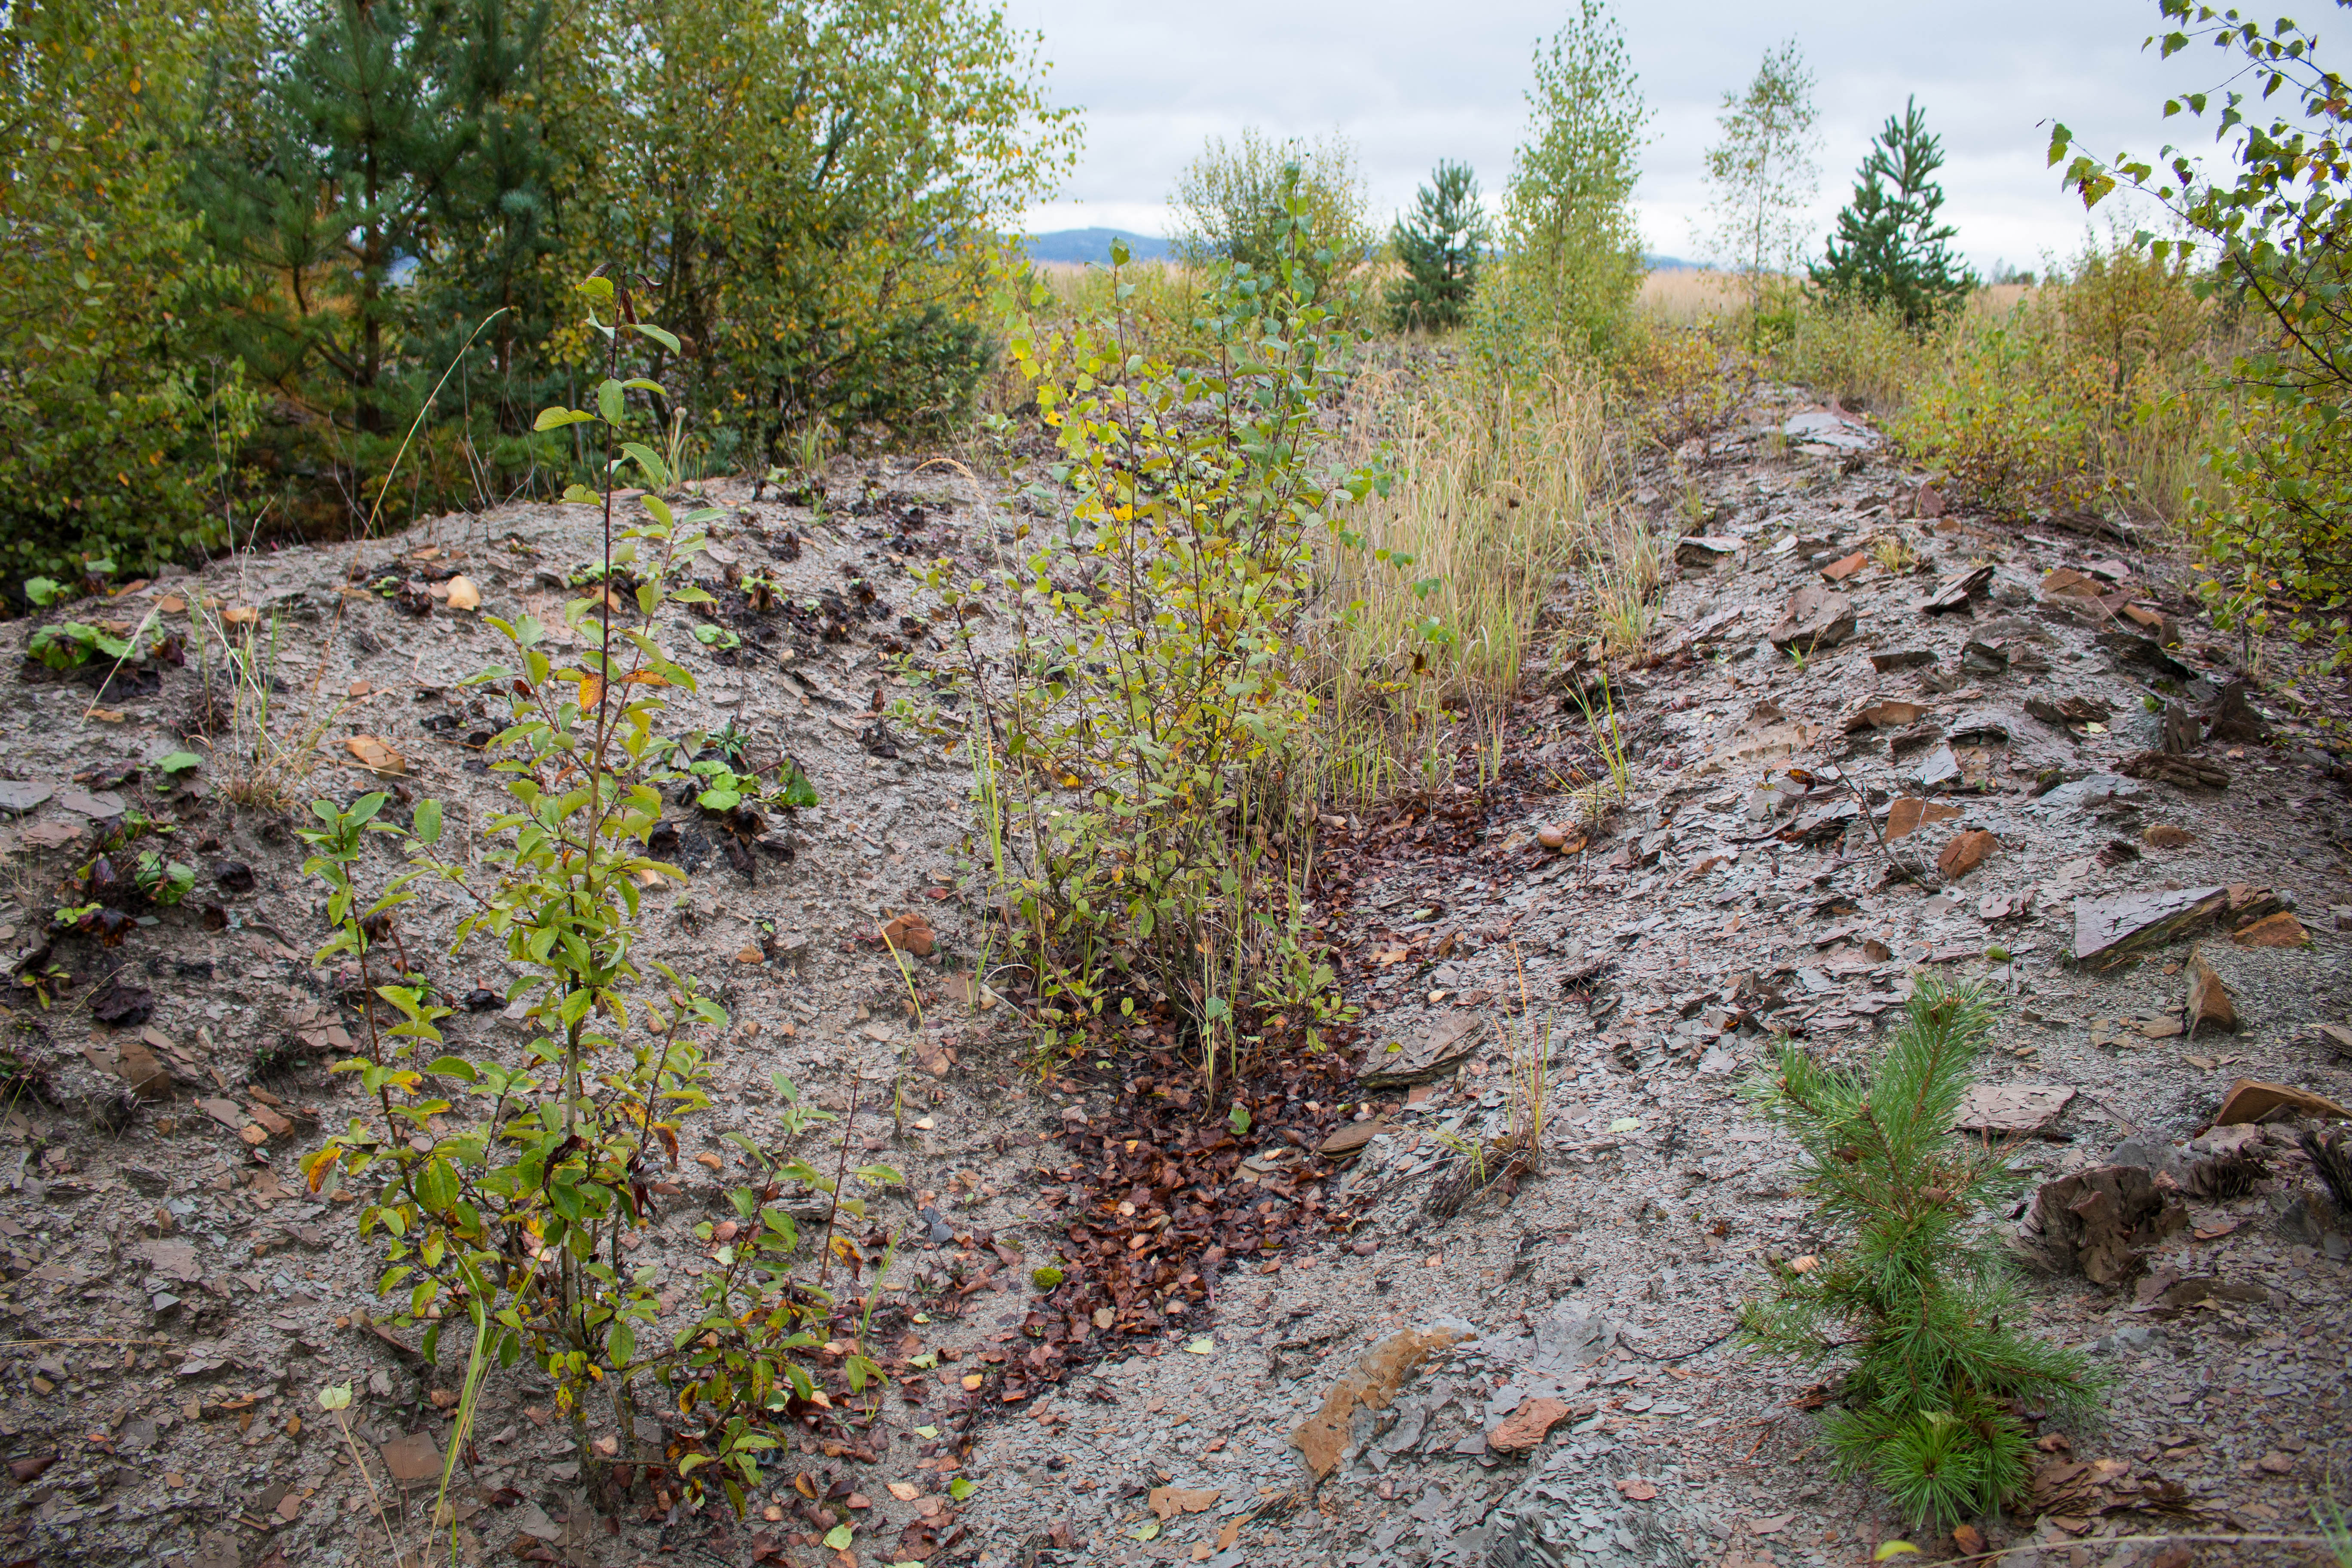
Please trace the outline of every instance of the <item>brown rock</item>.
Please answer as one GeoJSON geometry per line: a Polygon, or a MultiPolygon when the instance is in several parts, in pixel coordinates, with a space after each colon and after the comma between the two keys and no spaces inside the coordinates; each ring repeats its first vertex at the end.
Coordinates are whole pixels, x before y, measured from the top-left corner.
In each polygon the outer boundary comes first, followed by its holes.
{"type": "Polygon", "coordinates": [[[2198,788],[2226,789],[2231,778],[2228,769],[2207,759],[2167,752],[2159,748],[2138,753],[2119,764],[2116,771],[2126,777],[2164,782],[2183,789],[2198,788]]]}
{"type": "Polygon", "coordinates": [[[2282,910],[2259,920],[2233,933],[2231,940],[2240,946],[2288,947],[2309,945],[2311,938],[2292,912],[2282,910]]]}
{"type": "Polygon", "coordinates": [[[2199,721],[2184,704],[2176,700],[2167,703],[2163,715],[2159,750],[2168,755],[2182,756],[2194,750],[2203,738],[2199,721]]]}
{"type": "Polygon", "coordinates": [[[2097,958],[2113,958],[2137,948],[2163,943],[2220,913],[2228,900],[2227,889],[2218,885],[2195,888],[2137,892],[2104,899],[2077,899],[2074,903],[2075,925],[2073,955],[2077,963],[2097,958]]]}
{"type": "Polygon", "coordinates": [[[1458,1014],[1435,1026],[1416,1041],[1393,1053],[1376,1052],[1358,1077],[1359,1087],[1369,1089],[1402,1087],[1424,1082],[1442,1075],[1469,1057],[1484,1037],[1484,1021],[1475,1014],[1458,1014]]]}
{"type": "Polygon", "coordinates": [[[2210,1026],[2231,1033],[2239,1027],[2233,1000],[2228,989],[2200,952],[2192,953],[2185,968],[2189,982],[2184,1018],[2188,1036],[2193,1038],[2201,1027],[2210,1026]]]}
{"type": "Polygon", "coordinates": [[[1497,1453],[1517,1453],[1540,1446],[1552,1426],[1570,1414],[1569,1405],[1552,1398],[1533,1398],[1524,1401],[1512,1415],[1505,1418],[1488,1436],[1488,1446],[1497,1453]]]}
{"type": "Polygon", "coordinates": [[[2093,1282],[2104,1285],[2119,1285],[2140,1270],[2146,1250],[2187,1225],[2186,1207],[2156,1186],[2153,1173],[2141,1166],[2098,1166],[2046,1183],[2038,1190],[2028,1221],[2028,1232],[2038,1233],[2045,1259],[2055,1268],[2077,1268],[2093,1282]]]}
{"type": "Polygon", "coordinates": [[[2142,835],[2143,841],[2150,847],[2164,848],[2186,847],[2198,842],[2197,836],[2186,829],[2172,825],[2154,824],[2146,828],[2142,835]]]}
{"type": "Polygon", "coordinates": [[[1999,847],[1999,841],[1990,832],[1980,830],[1970,830],[1957,835],[1937,856],[1938,872],[1948,880],[1962,877],[1980,864],[1999,847]]]}
{"type": "Polygon", "coordinates": [[[2352,1120],[2352,1111],[2321,1096],[2289,1086],[2248,1079],[2234,1081],[2213,1121],[2217,1127],[2258,1122],[2280,1109],[2289,1109],[2302,1114],[2352,1120]]]}
{"type": "Polygon", "coordinates": [[[1923,705],[1901,700],[1889,700],[1870,704],[1853,714],[1844,722],[1845,732],[1853,733],[1868,729],[1905,728],[1916,721],[1927,710],[1923,705]]]}
{"type": "Polygon", "coordinates": [[[1988,563],[1961,575],[1941,588],[1918,606],[1923,613],[1935,614],[1968,610],[1972,598],[1980,595],[1989,587],[1995,574],[1995,568],[1988,563]]]}
{"type": "Polygon", "coordinates": [[[1934,666],[1937,656],[1931,650],[1905,650],[1869,656],[1874,671],[1884,674],[1902,669],[1934,666]]]}
{"type": "Polygon", "coordinates": [[[2043,1132],[2053,1125],[2078,1091],[2066,1085],[1977,1085],[1970,1088],[1956,1110],[1953,1124],[1958,1131],[2003,1137],[2023,1137],[2043,1132]]]}
{"type": "Polygon", "coordinates": [[[431,1435],[425,1431],[402,1436],[381,1446],[380,1452],[391,1478],[396,1484],[406,1486],[438,1479],[443,1470],[443,1458],[431,1435]]]}
{"type": "Polygon", "coordinates": [[[1373,1410],[1385,1409],[1403,1384],[1431,1356],[1454,1343],[1459,1336],[1449,1329],[1403,1331],[1388,1337],[1367,1352],[1355,1367],[1341,1376],[1328,1394],[1320,1410],[1302,1423],[1293,1433],[1292,1444],[1301,1451],[1311,1471],[1319,1479],[1328,1475],[1344,1456],[1349,1441],[1351,1418],[1358,1404],[1373,1410]]]}
{"type": "Polygon", "coordinates": [[[1885,831],[1889,842],[1903,838],[1925,826],[1958,817],[1962,814],[1958,807],[1914,796],[1902,796],[1890,803],[1885,831]]]}
{"type": "Polygon", "coordinates": [[[2249,688],[2244,681],[2233,681],[2224,688],[2214,704],[2205,715],[2209,732],[2212,738],[2237,743],[2264,743],[2269,738],[2269,726],[2251,703],[2249,688]]]}
{"type": "Polygon", "coordinates": [[[1853,635],[1858,619],[1851,600],[1827,587],[1809,585],[1790,595],[1782,621],[1768,634],[1771,645],[1781,649],[1794,648],[1807,656],[1836,647],[1853,635]]]}
{"type": "Polygon", "coordinates": [[[1867,563],[1868,558],[1865,552],[1857,552],[1831,563],[1822,569],[1821,575],[1832,582],[1841,582],[1857,573],[1867,563]]]}
{"type": "Polygon", "coordinates": [[[1376,1117],[1350,1124],[1333,1133],[1318,1146],[1318,1152],[1328,1158],[1340,1157],[1358,1152],[1373,1138],[1390,1130],[1388,1124],[1376,1117]]]}

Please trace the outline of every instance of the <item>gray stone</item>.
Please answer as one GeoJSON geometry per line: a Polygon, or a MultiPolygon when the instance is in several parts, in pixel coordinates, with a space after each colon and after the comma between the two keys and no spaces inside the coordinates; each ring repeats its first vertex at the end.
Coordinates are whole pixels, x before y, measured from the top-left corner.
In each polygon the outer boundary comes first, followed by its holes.
{"type": "Polygon", "coordinates": [[[2138,947],[2162,944],[2218,913],[2226,902],[2227,890],[2219,885],[2196,888],[2135,892],[2105,899],[2076,899],[2074,904],[2075,923],[2073,955],[2077,963],[2099,957],[2112,957],[2138,947]]]}
{"type": "Polygon", "coordinates": [[[2156,1174],[2172,1175],[2177,1181],[2186,1169],[2178,1147],[2169,1141],[2156,1134],[2143,1132],[2131,1135],[2117,1144],[2108,1163],[2113,1164],[2139,1166],[2156,1174]]]}
{"type": "Polygon", "coordinates": [[[49,798],[54,792],[51,785],[31,782],[0,781],[0,812],[21,814],[29,811],[49,798]]]}

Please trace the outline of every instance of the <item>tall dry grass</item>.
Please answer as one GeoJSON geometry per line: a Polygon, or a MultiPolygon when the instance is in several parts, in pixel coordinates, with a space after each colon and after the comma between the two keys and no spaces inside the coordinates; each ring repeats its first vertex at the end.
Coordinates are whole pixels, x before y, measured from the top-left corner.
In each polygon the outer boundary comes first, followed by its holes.
{"type": "Polygon", "coordinates": [[[1360,804],[1399,789],[1428,788],[1450,773],[1454,749],[1517,697],[1540,637],[1539,617],[1552,583],[1592,552],[1611,448],[1601,385],[1591,369],[1562,363],[1530,384],[1511,385],[1466,355],[1431,374],[1411,366],[1364,373],[1351,390],[1360,456],[1384,441],[1395,483],[1350,518],[1362,547],[1327,552],[1301,678],[1318,692],[1323,734],[1311,791],[1318,800],[1360,804]]]}

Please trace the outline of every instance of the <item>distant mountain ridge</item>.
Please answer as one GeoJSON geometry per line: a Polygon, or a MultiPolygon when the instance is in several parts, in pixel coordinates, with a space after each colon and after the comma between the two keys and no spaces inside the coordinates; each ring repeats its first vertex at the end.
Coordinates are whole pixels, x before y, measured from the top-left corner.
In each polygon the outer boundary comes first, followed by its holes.
{"type": "Polygon", "coordinates": [[[1087,227],[1023,237],[1025,249],[1032,260],[1046,262],[1109,265],[1111,242],[1116,238],[1125,239],[1134,261],[1165,261],[1171,253],[1171,242],[1161,237],[1105,227],[1087,227]]]}
{"type": "MultiPolygon", "coordinates": [[[[1056,231],[1023,237],[1027,255],[1034,261],[1070,264],[1109,265],[1112,240],[1124,238],[1135,261],[1158,261],[1169,259],[1173,250],[1172,243],[1163,237],[1107,227],[1088,227],[1056,231]]],[[[1703,268],[1704,264],[1675,257],[1645,254],[1642,262],[1650,270],[1669,271],[1703,268]]]]}

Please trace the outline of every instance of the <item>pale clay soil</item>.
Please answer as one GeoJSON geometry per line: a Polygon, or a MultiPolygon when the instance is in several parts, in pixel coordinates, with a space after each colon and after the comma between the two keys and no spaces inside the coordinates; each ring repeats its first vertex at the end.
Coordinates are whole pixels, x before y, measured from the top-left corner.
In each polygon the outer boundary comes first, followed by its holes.
{"type": "MultiPolygon", "coordinates": [[[[1814,1415],[1789,1402],[1833,1372],[1758,1360],[1729,1336],[1764,1256],[1818,1250],[1784,1141],[1737,1092],[1779,1027],[1843,1058],[1864,1052],[1922,971],[1985,983],[2000,1011],[1987,1080],[2077,1091],[2022,1161],[2039,1181],[2200,1131],[2242,1076],[2352,1102],[2352,1063],[2314,1028],[2352,1012],[2346,773],[2289,725],[2269,745],[2203,746],[2234,775],[2223,793],[2111,778],[2115,763],[2158,742],[2147,667],[2124,662],[2112,622],[2044,599],[2049,569],[2111,565],[2125,590],[2179,615],[2162,560],[2069,532],[1892,518],[1916,480],[1873,451],[1768,457],[1761,434],[1789,412],[1766,397],[1716,452],[1689,459],[1723,558],[1675,568],[1656,640],[1697,657],[1627,673],[1616,689],[1635,754],[1630,802],[1580,852],[1551,856],[1533,836],[1574,816],[1566,798],[1506,800],[1466,854],[1415,857],[1360,816],[1329,829],[1359,876],[1328,927],[1375,1052],[1471,1010],[1497,1023],[1466,1063],[1425,1088],[1367,1095],[1384,1129],[1324,1184],[1360,1221],[1212,1280],[1210,1309],[982,1422],[968,1458],[921,1436],[973,1360],[1009,1340],[1063,1229],[1034,1200],[1044,1137],[1112,1105],[1084,1074],[1040,1078],[1010,1008],[968,1003],[982,900],[965,877],[968,775],[938,742],[873,723],[874,695],[908,696],[878,645],[929,606],[908,568],[947,551],[975,565],[1008,517],[964,479],[896,463],[835,471],[829,520],[722,487],[721,551],[805,599],[865,578],[887,606],[832,644],[787,626],[729,668],[668,627],[703,688],[675,704],[678,730],[733,722],[799,760],[824,796],[737,868],[682,807],[687,885],[648,901],[646,952],[715,984],[734,1018],[667,1208],[634,1257],[692,1279],[738,1130],[774,1142],[778,1070],[838,1112],[863,1084],[854,1133],[908,1177],[877,1212],[905,1237],[888,1289],[922,1294],[992,1244],[1020,1257],[959,1316],[926,1311],[928,1406],[887,1399],[878,1458],[845,1462],[803,1443],[739,1525],[713,1513],[593,1515],[542,1379],[494,1377],[454,1499],[462,1561],[661,1562],[830,1563],[789,1480],[803,1466],[853,1481],[856,1563],[888,1563],[908,1521],[939,1524],[941,1563],[1862,1564],[1902,1523],[1869,1488],[1830,1474],[1814,1415]],[[1969,794],[1905,845],[1928,859],[1959,831],[1990,830],[1999,848],[1944,893],[1892,881],[1874,837],[1755,788],[1776,767],[1836,765],[1895,794],[1947,749],[1969,794]],[[2250,948],[2210,929],[2107,970],[2071,963],[2074,901],[2137,890],[2244,882],[2291,900],[2309,945],[2250,948]],[[1545,1170],[1441,1220],[1424,1211],[1452,1134],[1501,1130],[1508,1032],[1553,1040],[1545,1170]],[[1853,636],[1797,666],[1762,644],[1788,596],[1848,548],[1899,525],[1936,574],[1853,574],[1853,636]],[[1293,1440],[1344,1375],[1407,1330],[1437,1347],[1372,1408],[1340,1409],[1337,1454],[1319,1478],[1293,1440]],[[2183,1039],[2173,1027],[2193,946],[2234,994],[2242,1030],[2183,1039]],[[919,1025],[877,925],[913,908],[938,929],[919,1025]],[[1570,1409],[1530,1452],[1498,1455],[1487,1435],[1535,1397],[1570,1409]],[[1921,701],[1923,731],[1844,733],[1842,721],[1874,696],[1921,701]],[[1986,555],[1998,569],[1969,612],[1929,616],[1917,604],[1986,555]],[[2097,731],[2034,719],[2025,702],[2080,696],[2113,705],[2097,731]],[[1959,667],[1972,637],[2011,656],[2003,674],[1959,667]],[[1934,667],[1875,672],[1871,653],[1929,650],[1934,667]],[[2032,912],[1988,921],[1982,909],[2033,889],[2032,912]],[[788,563],[767,548],[791,528],[804,546],[788,563]]],[[[5,999],[55,1103],[21,1095],[0,1123],[0,1432],[9,1458],[57,1460],[7,1490],[1,1557],[71,1563],[373,1564],[391,1560],[344,1436],[314,1403],[320,1386],[353,1383],[352,1430],[412,1549],[451,1551],[425,1523],[433,1491],[383,1473],[438,1451],[464,1350],[427,1371],[364,1329],[375,1262],[341,1203],[311,1201],[295,1163],[361,1107],[324,1032],[359,1026],[309,960],[324,935],[322,898],[283,821],[145,780],[92,799],[73,775],[181,751],[198,679],[193,667],[128,695],[27,674],[0,717],[6,775],[53,792],[0,824],[8,852],[0,938],[31,952],[89,836],[125,805],[175,816],[197,890],[112,951],[68,937],[55,954],[84,980],[46,1012],[21,988],[5,999]],[[114,1131],[121,1044],[148,1029],[170,1045],[173,1082],[114,1131]],[[152,991],[152,1016],[116,1030],[89,1015],[97,980],[152,991]],[[252,1079],[255,1052],[310,1031],[309,1066],[252,1079]],[[215,866],[249,865],[250,891],[217,886],[215,866]]],[[[2153,1560],[2105,1538],[2164,1531],[2306,1535],[2325,1481],[2352,1492],[2352,1274],[2343,1228],[2282,1129],[2257,1190],[2191,1210],[2151,1267],[2244,1287],[2179,1310],[2070,1275],[2029,1274],[2030,1331],[2091,1350],[2115,1380],[2100,1418],[2057,1431],[2116,1489],[2179,1480],[2173,1510],[2002,1516],[1979,1527],[2018,1564],[2153,1560]]],[[[167,595],[281,616],[280,701],[334,715],[314,792],[345,799],[371,786],[344,742],[376,736],[407,759],[406,790],[443,800],[460,848],[498,799],[463,740],[491,725],[463,679],[499,656],[491,631],[440,603],[421,621],[346,579],[465,573],[491,613],[558,618],[562,574],[597,549],[586,510],[520,505],[372,543],[252,556],[151,584],[101,612],[134,622],[167,595]]],[[[445,957],[455,901],[432,892],[407,915],[406,942],[456,994],[509,982],[488,949],[445,957]]],[[[1583,756],[1584,721],[1555,669],[1532,678],[1515,743],[1534,758],[1583,756]]],[[[497,1006],[448,1020],[454,1050],[511,1051],[522,1036],[497,1006]]],[[[2229,674],[2184,616],[2190,673],[2219,687],[2229,674]]],[[[2312,1562],[2291,1542],[2198,1552],[2312,1562]]],[[[1674,502],[1649,488],[1629,500],[1674,529],[1674,502]]]]}

